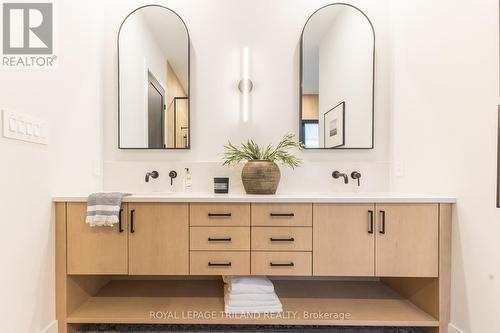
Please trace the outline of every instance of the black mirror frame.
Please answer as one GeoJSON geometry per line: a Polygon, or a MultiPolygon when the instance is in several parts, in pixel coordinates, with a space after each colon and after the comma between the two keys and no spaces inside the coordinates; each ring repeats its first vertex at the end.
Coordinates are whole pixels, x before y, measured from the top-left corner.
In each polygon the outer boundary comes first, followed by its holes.
{"type": "Polygon", "coordinates": [[[315,14],[324,8],[337,5],[342,5],[350,7],[360,12],[368,21],[372,30],[373,36],[373,48],[372,95],[372,138],[370,147],[344,147],[322,148],[304,148],[308,150],[367,150],[374,149],[375,131],[375,87],[376,43],[376,36],[374,26],[369,18],[362,10],[355,6],[347,3],[332,3],[321,7],[312,13],[307,20],[303,27],[300,39],[300,53],[299,84],[299,141],[303,143],[304,141],[304,132],[302,126],[302,114],[303,72],[303,41],[305,29],[308,23],[315,14]]]}
{"type": "Polygon", "coordinates": [[[120,25],[117,36],[117,80],[118,94],[118,129],[117,127],[118,135],[118,148],[124,150],[189,150],[191,147],[192,138],[191,135],[191,107],[190,103],[191,93],[191,85],[190,81],[191,77],[191,65],[190,67],[191,55],[191,41],[189,31],[186,24],[182,18],[178,13],[171,9],[165,6],[153,4],[138,7],[131,12],[125,17],[120,25]],[[157,7],[162,8],[168,10],[174,14],[180,19],[184,26],[187,34],[188,40],[187,46],[188,50],[188,90],[187,94],[188,96],[187,100],[188,106],[188,143],[187,147],[183,148],[167,148],[169,147],[161,148],[133,148],[121,147],[120,142],[120,95],[120,36],[123,25],[130,16],[137,11],[147,7],[157,7]]]}

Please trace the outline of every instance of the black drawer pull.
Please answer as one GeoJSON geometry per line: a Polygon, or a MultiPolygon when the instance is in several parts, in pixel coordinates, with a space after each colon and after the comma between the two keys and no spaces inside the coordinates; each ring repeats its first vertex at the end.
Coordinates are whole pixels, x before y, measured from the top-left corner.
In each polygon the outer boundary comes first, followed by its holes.
{"type": "Polygon", "coordinates": [[[210,242],[231,242],[232,238],[231,237],[223,238],[215,238],[209,237],[208,240],[210,242]]]}
{"type": "Polygon", "coordinates": [[[369,216],[369,223],[368,232],[369,234],[373,234],[374,232],[374,214],[373,210],[369,210],[368,212],[369,216]]]}
{"type": "Polygon", "coordinates": [[[272,242],[294,242],[295,239],[293,237],[285,238],[275,238],[271,237],[270,240],[272,242]]]}
{"type": "Polygon", "coordinates": [[[232,214],[230,213],[208,213],[208,217],[231,217],[232,214]]]}
{"type": "Polygon", "coordinates": [[[294,267],[294,263],[293,262],[287,263],[275,263],[271,262],[270,265],[272,267],[294,267]]]}
{"type": "Polygon", "coordinates": [[[208,262],[208,266],[211,267],[231,267],[232,265],[232,263],[230,262],[220,263],[216,263],[208,262]]]}
{"type": "Polygon", "coordinates": [[[380,210],[381,218],[381,224],[379,233],[381,234],[385,234],[386,232],[386,226],[385,228],[386,220],[386,212],[384,210],[380,210]]]}
{"type": "Polygon", "coordinates": [[[294,213],[270,213],[270,216],[273,217],[294,217],[294,213]]]}
{"type": "Polygon", "coordinates": [[[123,209],[120,209],[119,214],[119,232],[122,233],[124,232],[124,230],[122,226],[122,217],[123,209]]]}
{"type": "Polygon", "coordinates": [[[130,231],[131,233],[135,233],[135,226],[134,219],[135,213],[135,209],[132,209],[130,212],[130,231]]]}

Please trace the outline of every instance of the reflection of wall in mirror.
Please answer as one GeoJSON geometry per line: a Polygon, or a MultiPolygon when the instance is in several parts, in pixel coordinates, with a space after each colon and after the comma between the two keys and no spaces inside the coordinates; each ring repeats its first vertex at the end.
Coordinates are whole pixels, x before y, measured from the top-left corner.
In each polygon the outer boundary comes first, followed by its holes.
{"type": "Polygon", "coordinates": [[[120,147],[137,147],[148,148],[148,110],[147,106],[148,100],[148,69],[153,75],[164,89],[166,85],[167,72],[165,64],[167,60],[166,56],[159,47],[155,37],[148,27],[140,12],[130,16],[124,24],[120,36],[120,119],[121,133],[127,133],[120,136],[120,147]]]}
{"type": "Polygon", "coordinates": [[[167,146],[170,148],[185,148],[187,144],[188,138],[187,139],[188,132],[186,128],[188,127],[188,104],[186,100],[178,100],[176,106],[176,123],[174,126],[174,97],[188,97],[178,77],[170,64],[167,62],[167,99],[166,103],[167,107],[167,124],[166,128],[167,146]],[[175,134],[175,140],[173,139],[175,134]]]}
{"type": "MultiPolygon", "coordinates": [[[[324,133],[324,126],[323,115],[333,107],[344,100],[346,104],[345,125],[345,147],[367,147],[371,145],[372,135],[372,94],[373,72],[373,36],[370,24],[363,14],[353,8],[347,7],[339,11],[330,27],[321,41],[319,48],[319,96],[320,122],[319,133],[324,133]]],[[[325,137],[320,134],[320,146],[325,147],[325,137]]]]}

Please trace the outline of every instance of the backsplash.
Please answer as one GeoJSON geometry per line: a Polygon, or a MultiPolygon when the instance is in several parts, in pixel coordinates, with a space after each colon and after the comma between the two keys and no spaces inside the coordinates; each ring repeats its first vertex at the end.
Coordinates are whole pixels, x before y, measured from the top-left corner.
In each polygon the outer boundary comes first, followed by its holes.
{"type": "MultiPolygon", "coordinates": [[[[104,162],[104,182],[103,187],[104,191],[118,191],[138,193],[149,192],[184,192],[183,179],[185,172],[184,168],[189,168],[193,179],[192,192],[213,192],[213,177],[230,177],[230,193],[245,193],[241,180],[241,169],[243,165],[236,167],[228,167],[216,162],[168,162],[164,161],[134,162],[104,162]],[[152,179],[149,183],[145,182],[145,172],[157,170],[160,175],[158,179],[152,179]],[[171,187],[168,173],[174,169],[178,174],[171,187]]],[[[384,162],[359,163],[351,162],[347,163],[341,162],[317,162],[305,161],[303,166],[293,170],[286,167],[281,167],[281,180],[277,193],[318,193],[341,192],[387,192],[389,188],[389,164],[384,162]],[[347,185],[340,179],[333,179],[331,173],[336,170],[350,174],[353,170],[362,173],[361,186],[357,187],[357,182],[351,179],[347,185]]]]}

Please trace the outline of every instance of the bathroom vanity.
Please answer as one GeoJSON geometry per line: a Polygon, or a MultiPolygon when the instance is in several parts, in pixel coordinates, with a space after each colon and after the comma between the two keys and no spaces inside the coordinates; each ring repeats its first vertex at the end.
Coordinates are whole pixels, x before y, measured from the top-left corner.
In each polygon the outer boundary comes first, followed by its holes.
{"type": "Polygon", "coordinates": [[[429,332],[446,332],[449,319],[451,212],[455,198],[395,195],[286,195],[264,196],[194,194],[159,194],[127,196],[122,206],[120,222],[112,227],[90,227],[85,223],[86,197],[60,197],[54,199],[56,216],[57,312],[60,333],[73,332],[78,324],[93,323],[255,324],[373,326],[418,326],[429,332]],[[221,275],[266,275],[272,278],[285,312],[280,316],[254,318],[225,316],[221,275]]]}

